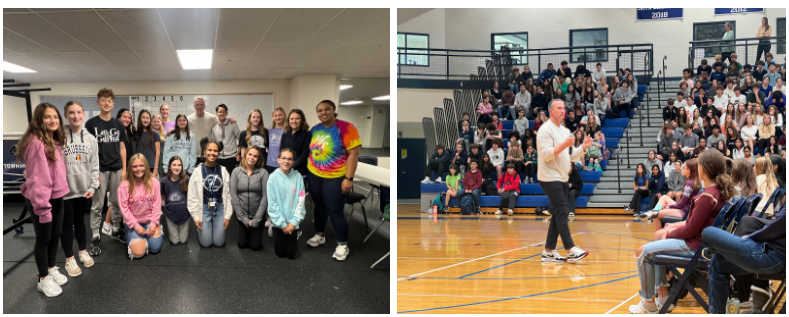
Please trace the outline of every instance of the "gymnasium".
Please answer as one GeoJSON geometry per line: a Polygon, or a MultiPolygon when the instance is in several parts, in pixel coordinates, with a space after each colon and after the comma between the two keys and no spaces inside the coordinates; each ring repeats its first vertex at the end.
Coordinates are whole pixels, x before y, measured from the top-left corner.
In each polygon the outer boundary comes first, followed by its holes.
{"type": "Polygon", "coordinates": [[[121,9],[62,8],[3,8],[3,204],[4,314],[186,313],[195,314],[286,313],[388,313],[390,308],[389,271],[390,10],[353,8],[121,9]],[[43,160],[48,143],[56,160],[43,160]],[[65,133],[65,149],[54,146],[65,133]],[[68,185],[70,193],[64,199],[62,187],[68,185]]]}
{"type": "Polygon", "coordinates": [[[397,9],[397,176],[397,312],[422,314],[513,313],[525,314],[732,313],[785,313],[785,99],[786,61],[785,8],[535,8],[401,9],[397,9]]]}

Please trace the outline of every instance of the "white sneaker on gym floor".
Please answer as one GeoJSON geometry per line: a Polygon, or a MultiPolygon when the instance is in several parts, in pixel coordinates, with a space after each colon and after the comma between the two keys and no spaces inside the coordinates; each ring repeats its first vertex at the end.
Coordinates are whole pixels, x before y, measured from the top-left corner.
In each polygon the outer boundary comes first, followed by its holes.
{"type": "Polygon", "coordinates": [[[440,175],[435,181],[435,183],[444,183],[444,182],[441,177],[440,175]]]}
{"type": "Polygon", "coordinates": [[[495,214],[496,215],[502,215],[503,213],[500,209],[496,211],[495,214]]]}
{"type": "Polygon", "coordinates": [[[312,247],[316,247],[320,245],[325,243],[325,237],[320,235],[316,233],[314,236],[307,241],[307,244],[311,246],[312,247]]]}
{"type": "Polygon", "coordinates": [[[40,280],[37,284],[37,290],[43,294],[48,297],[56,297],[62,293],[62,289],[54,280],[51,274],[42,281],[40,280]]]}
{"type": "Polygon", "coordinates": [[[335,250],[333,257],[337,260],[341,261],[345,260],[349,253],[349,248],[345,245],[338,245],[335,250]]]}
{"type": "Polygon", "coordinates": [[[567,261],[570,263],[576,262],[581,260],[586,257],[589,253],[588,251],[585,251],[581,249],[576,246],[571,249],[568,253],[567,261]]]}
{"type": "Polygon", "coordinates": [[[59,267],[56,266],[48,270],[49,274],[58,285],[62,285],[66,284],[68,280],[66,276],[59,272],[59,267]]]}
{"type": "Polygon", "coordinates": [[[649,219],[656,218],[658,214],[658,211],[656,211],[652,210],[644,213],[640,213],[639,216],[641,218],[649,219]]]}
{"type": "Polygon", "coordinates": [[[508,209],[508,215],[510,216],[514,215],[512,214],[514,213],[512,209],[508,209]]]}
{"type": "Polygon", "coordinates": [[[111,224],[104,222],[102,222],[103,224],[101,229],[101,233],[110,236],[112,236],[113,232],[113,228],[111,224]]]}
{"type": "Polygon", "coordinates": [[[94,265],[94,261],[87,252],[79,252],[79,258],[82,263],[86,268],[94,265]]]}
{"type": "Polygon", "coordinates": [[[79,276],[83,273],[77,264],[77,263],[76,259],[72,258],[71,260],[67,260],[65,264],[65,268],[67,272],[68,275],[74,277],[79,276]]]}
{"type": "Polygon", "coordinates": [[[431,181],[429,176],[426,176],[424,180],[420,183],[428,184],[433,182],[431,181]]]}
{"type": "Polygon", "coordinates": [[[547,216],[551,216],[551,213],[546,209],[547,210],[543,210],[542,213],[542,214],[547,216]]]}
{"type": "Polygon", "coordinates": [[[555,250],[551,251],[553,252],[548,253],[544,251],[542,253],[542,257],[541,261],[544,262],[566,262],[567,258],[563,257],[555,250]]]}

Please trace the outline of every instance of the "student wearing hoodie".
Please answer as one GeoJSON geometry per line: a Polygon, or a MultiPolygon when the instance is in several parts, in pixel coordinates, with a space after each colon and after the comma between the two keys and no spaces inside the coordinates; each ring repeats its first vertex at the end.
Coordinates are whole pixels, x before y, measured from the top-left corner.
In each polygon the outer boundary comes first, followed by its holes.
{"type": "Polygon", "coordinates": [[[87,236],[85,220],[85,214],[90,212],[91,199],[99,186],[99,169],[98,146],[96,139],[82,128],[84,117],[83,107],[79,102],[69,101],[64,108],[64,112],[69,122],[67,128],[66,141],[63,152],[65,163],[67,180],[70,192],[64,197],[64,211],[63,230],[61,236],[61,242],[66,259],[65,266],[67,273],[73,277],[81,275],[81,270],[75,261],[72,246],[75,235],[79,249],[79,258],[85,267],[91,267],[94,263],[93,259],[87,254],[87,236]]]}
{"type": "Polygon", "coordinates": [[[41,103],[35,109],[33,118],[26,131],[18,143],[16,155],[26,166],[26,181],[21,187],[21,193],[25,199],[26,207],[31,213],[31,218],[35,235],[35,241],[33,254],[38,272],[37,290],[43,293],[48,297],[55,297],[62,293],[60,286],[68,282],[65,275],[61,274],[55,264],[58,243],[63,228],[64,210],[64,203],[63,199],[70,191],[67,181],[67,174],[63,156],[62,146],[65,142],[65,132],[60,114],[54,105],[47,103],[41,103]]]}
{"type": "Polygon", "coordinates": [[[220,103],[216,108],[218,122],[213,125],[209,131],[209,140],[215,142],[221,142],[223,145],[223,150],[219,154],[217,162],[221,165],[230,173],[231,173],[241,159],[240,154],[237,147],[240,134],[240,131],[236,123],[232,123],[227,119],[228,113],[228,109],[226,105],[220,103]]]}
{"type": "Polygon", "coordinates": [[[649,186],[648,184],[650,201],[648,209],[649,210],[653,209],[657,204],[659,199],[663,196],[667,194],[666,178],[662,170],[656,165],[652,165],[651,169],[652,173],[649,179],[649,186]]]}
{"type": "Polygon", "coordinates": [[[503,207],[508,207],[508,215],[513,215],[513,209],[518,199],[518,196],[520,192],[520,180],[518,175],[515,170],[515,165],[510,162],[507,166],[507,172],[500,176],[497,183],[497,188],[498,192],[501,196],[501,200],[499,208],[495,213],[497,215],[501,215],[503,207]]]}
{"type": "Polygon", "coordinates": [[[677,200],[682,196],[685,182],[685,176],[683,176],[681,168],[682,164],[680,161],[673,161],[673,169],[671,169],[667,183],[668,189],[667,196],[673,200],[677,200]]]}
{"type": "Polygon", "coordinates": [[[297,171],[302,175],[306,175],[307,171],[307,162],[309,158],[310,150],[309,146],[312,135],[304,113],[299,109],[291,109],[288,115],[288,124],[285,125],[281,141],[280,148],[286,148],[290,149],[294,156],[294,161],[291,168],[297,171]]]}
{"type": "Polygon", "coordinates": [[[438,176],[435,180],[436,183],[442,183],[442,178],[446,169],[447,171],[450,164],[451,158],[449,152],[445,151],[443,144],[438,144],[435,151],[429,159],[428,164],[426,168],[426,176],[422,183],[427,183],[434,182],[430,178],[432,172],[437,172],[438,176]]]}
{"type": "Polygon", "coordinates": [[[157,254],[161,250],[163,239],[163,229],[159,222],[162,216],[160,183],[153,175],[147,161],[141,152],[132,156],[128,167],[129,172],[119,186],[118,193],[120,207],[124,220],[124,227],[128,241],[128,254],[131,259],[140,258],[149,253],[157,254]]]}
{"type": "Polygon", "coordinates": [[[279,257],[295,258],[297,249],[296,239],[298,239],[299,225],[305,216],[305,191],[302,176],[297,170],[292,169],[295,155],[290,148],[281,148],[278,158],[279,168],[272,173],[268,181],[267,188],[268,212],[272,221],[275,254],[279,257]]]}
{"type": "Polygon", "coordinates": [[[267,209],[267,186],[269,175],[263,166],[264,151],[253,144],[245,152],[245,156],[241,163],[241,167],[233,171],[229,182],[231,201],[238,223],[238,235],[237,239],[238,247],[242,249],[249,248],[254,251],[263,250],[262,239],[264,228],[260,226],[267,209]]]}
{"type": "Polygon", "coordinates": [[[501,175],[504,164],[505,158],[503,150],[500,148],[502,145],[502,141],[498,139],[494,139],[491,145],[491,149],[486,153],[490,156],[491,161],[497,172],[497,177],[501,175]]]}
{"type": "Polygon", "coordinates": [[[455,151],[452,154],[452,159],[450,162],[450,164],[458,165],[460,174],[464,174],[466,170],[468,170],[467,166],[468,158],[468,153],[465,151],[462,143],[457,143],[455,151]]]}
{"type": "Polygon", "coordinates": [[[521,110],[528,109],[531,104],[531,95],[526,89],[525,82],[520,85],[520,91],[516,94],[514,103],[514,107],[508,116],[512,118],[512,120],[516,120],[519,116],[518,112],[521,110]]]}
{"type": "Polygon", "coordinates": [[[463,188],[461,191],[458,191],[458,200],[462,199],[463,196],[471,194],[478,211],[479,209],[479,198],[481,191],[483,181],[482,172],[478,168],[478,160],[472,159],[469,164],[470,170],[466,172],[462,180],[463,188]]]}
{"type": "Polygon", "coordinates": [[[229,185],[230,176],[226,169],[217,163],[218,156],[222,149],[222,145],[204,138],[200,142],[207,162],[198,165],[196,171],[190,179],[187,197],[187,207],[196,225],[200,245],[207,248],[213,246],[220,247],[225,245],[225,231],[233,214],[229,185]]]}
{"type": "Polygon", "coordinates": [[[529,121],[525,116],[525,115],[528,110],[526,109],[519,109],[518,113],[518,117],[514,122],[513,126],[515,131],[517,131],[520,136],[524,136],[525,132],[529,127],[529,121]]]}
{"type": "MultiPolygon", "coordinates": [[[[197,154],[197,141],[194,135],[190,130],[187,118],[183,113],[176,116],[176,128],[171,134],[166,137],[165,146],[163,153],[163,162],[169,163],[172,157],[179,156],[183,161],[182,167],[187,175],[192,175],[196,164],[197,154]]],[[[166,174],[170,168],[166,164],[163,168],[166,174]]]]}
{"type": "Polygon", "coordinates": [[[182,159],[178,156],[174,156],[168,160],[168,171],[166,175],[160,179],[161,196],[164,201],[164,209],[170,241],[173,245],[187,243],[189,232],[189,221],[190,215],[187,208],[187,195],[189,183],[189,179],[185,172],[182,159]]]}

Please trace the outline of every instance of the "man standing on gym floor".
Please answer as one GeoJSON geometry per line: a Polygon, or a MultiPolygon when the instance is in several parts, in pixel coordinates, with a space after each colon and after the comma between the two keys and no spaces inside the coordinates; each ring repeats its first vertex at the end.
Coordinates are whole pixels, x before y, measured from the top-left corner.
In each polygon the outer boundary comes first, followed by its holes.
{"type": "Polygon", "coordinates": [[[580,249],[574,245],[568,225],[568,205],[566,200],[569,189],[568,183],[571,164],[582,156],[587,148],[592,145],[592,139],[586,137],[581,147],[573,147],[575,139],[570,130],[560,125],[565,117],[565,102],[557,98],[548,103],[548,110],[551,118],[541,126],[537,135],[538,163],[538,180],[541,187],[548,197],[550,205],[551,220],[542,257],[542,262],[576,262],[587,256],[588,252],[580,249]],[[563,257],[555,250],[559,234],[562,239],[564,247],[568,252],[567,258],[563,257]]]}

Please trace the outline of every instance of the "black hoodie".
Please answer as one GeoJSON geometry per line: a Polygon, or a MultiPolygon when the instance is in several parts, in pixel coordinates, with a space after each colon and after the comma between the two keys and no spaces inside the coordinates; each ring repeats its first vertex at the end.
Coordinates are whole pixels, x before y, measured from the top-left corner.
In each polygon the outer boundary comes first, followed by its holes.
{"type": "MultiPolygon", "coordinates": [[[[291,168],[298,171],[303,175],[307,175],[307,161],[310,154],[309,148],[312,135],[310,131],[306,130],[301,130],[295,133],[288,133],[283,131],[281,139],[280,149],[289,148],[293,150],[295,162],[291,168]]],[[[278,157],[278,154],[274,157],[278,157]]]]}
{"type": "Polygon", "coordinates": [[[583,187],[583,181],[581,177],[579,172],[577,171],[575,167],[572,167],[572,171],[569,175],[569,179],[568,182],[572,185],[571,190],[576,190],[581,191],[583,187]]]}
{"type": "Polygon", "coordinates": [[[429,161],[430,164],[442,162],[446,165],[444,167],[448,169],[451,158],[449,151],[443,150],[443,154],[438,155],[440,154],[436,151],[430,158],[429,161]]]}

